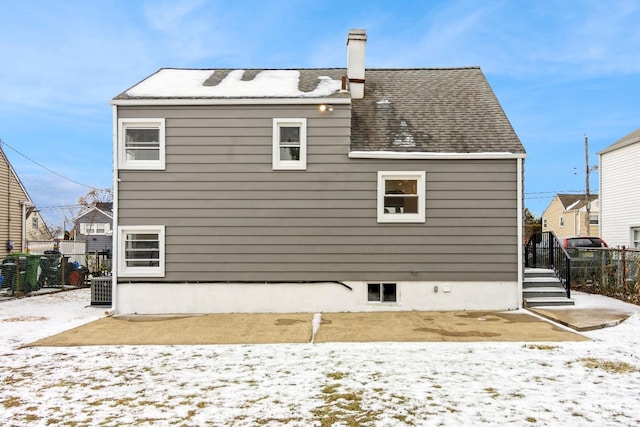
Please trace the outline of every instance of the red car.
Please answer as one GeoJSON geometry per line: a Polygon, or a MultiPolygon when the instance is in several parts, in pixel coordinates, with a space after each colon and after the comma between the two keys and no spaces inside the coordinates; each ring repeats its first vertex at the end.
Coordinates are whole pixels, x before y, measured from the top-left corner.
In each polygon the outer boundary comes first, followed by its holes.
{"type": "Polygon", "coordinates": [[[561,238],[564,248],[570,249],[573,248],[591,248],[608,247],[607,243],[602,239],[598,237],[588,237],[583,236],[579,237],[567,237],[561,238]]]}

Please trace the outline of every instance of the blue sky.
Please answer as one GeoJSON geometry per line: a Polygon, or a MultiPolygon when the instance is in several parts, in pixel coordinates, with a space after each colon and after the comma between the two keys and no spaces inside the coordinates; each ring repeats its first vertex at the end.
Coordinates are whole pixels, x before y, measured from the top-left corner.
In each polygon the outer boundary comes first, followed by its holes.
{"type": "MultiPolygon", "coordinates": [[[[243,1],[169,0],[16,1],[2,0],[0,19],[0,138],[6,143],[4,149],[30,195],[48,222],[59,223],[62,215],[73,215],[73,208],[58,208],[72,205],[92,187],[111,187],[112,175],[111,98],[162,67],[241,68],[345,67],[346,63],[346,36],[350,27],[367,29],[367,67],[443,67],[477,65],[483,69],[529,155],[525,163],[525,205],[539,216],[555,193],[585,191],[584,134],[590,138],[590,165],[598,164],[597,152],[640,127],[640,2],[635,0],[610,2],[582,0],[404,1],[310,1],[268,0],[243,1]],[[33,162],[36,162],[70,179],[65,180],[33,162]]],[[[592,174],[591,191],[598,189],[598,174],[592,174]]]]}

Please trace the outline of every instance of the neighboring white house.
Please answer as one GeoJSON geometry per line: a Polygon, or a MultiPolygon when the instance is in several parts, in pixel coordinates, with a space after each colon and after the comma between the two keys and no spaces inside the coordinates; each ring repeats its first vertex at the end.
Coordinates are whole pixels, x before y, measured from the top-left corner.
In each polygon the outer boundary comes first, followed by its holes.
{"type": "Polygon", "coordinates": [[[640,191],[640,130],[639,128],[598,153],[600,162],[601,237],[611,246],[640,247],[640,199],[638,195],[640,191]]]}

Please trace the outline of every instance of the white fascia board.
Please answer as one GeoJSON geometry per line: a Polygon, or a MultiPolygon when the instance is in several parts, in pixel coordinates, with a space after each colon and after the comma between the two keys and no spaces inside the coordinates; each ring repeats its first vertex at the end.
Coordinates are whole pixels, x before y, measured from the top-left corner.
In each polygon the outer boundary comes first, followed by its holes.
{"type": "Polygon", "coordinates": [[[341,105],[347,105],[351,104],[351,98],[247,98],[237,99],[227,98],[223,99],[187,98],[167,98],[165,99],[124,99],[112,100],[110,104],[116,106],[137,106],[166,105],[293,105],[311,105],[318,104],[341,105]]]}
{"type": "Polygon", "coordinates": [[[406,152],[384,151],[350,151],[348,156],[351,158],[374,159],[394,159],[403,160],[422,159],[437,160],[450,159],[454,160],[459,159],[522,159],[526,158],[526,153],[491,152],[483,153],[450,153],[428,152],[406,152]]]}
{"type": "Polygon", "coordinates": [[[578,200],[572,204],[565,209],[566,211],[570,211],[574,209],[578,203],[579,204],[581,201],[582,200],[578,200]]]}

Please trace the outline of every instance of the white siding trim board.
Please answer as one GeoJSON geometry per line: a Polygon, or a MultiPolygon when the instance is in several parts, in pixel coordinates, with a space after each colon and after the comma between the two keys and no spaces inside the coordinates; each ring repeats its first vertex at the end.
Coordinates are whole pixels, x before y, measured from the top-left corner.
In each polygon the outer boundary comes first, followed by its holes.
{"type": "Polygon", "coordinates": [[[383,159],[414,160],[449,160],[472,159],[488,160],[495,159],[522,159],[526,158],[526,153],[492,153],[488,152],[484,153],[462,153],[418,152],[373,151],[351,151],[348,158],[367,159],[383,159]]]}

